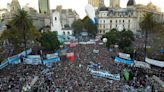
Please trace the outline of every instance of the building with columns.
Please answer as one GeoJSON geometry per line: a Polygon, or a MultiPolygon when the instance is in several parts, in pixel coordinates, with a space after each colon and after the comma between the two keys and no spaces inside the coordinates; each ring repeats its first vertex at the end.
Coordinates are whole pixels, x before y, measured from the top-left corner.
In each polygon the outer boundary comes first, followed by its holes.
{"type": "Polygon", "coordinates": [[[2,13],[1,19],[3,19],[4,23],[7,24],[8,24],[8,22],[12,20],[13,17],[15,17],[15,15],[19,9],[25,9],[23,10],[27,11],[27,13],[31,16],[33,23],[37,30],[39,30],[46,26],[50,26],[50,16],[45,14],[38,13],[37,10],[36,10],[33,8],[28,6],[28,4],[25,6],[21,8],[21,7],[18,0],[12,0],[10,4],[9,2],[7,6],[8,6],[7,11],[6,9],[4,13],[2,13]]]}
{"type": "Polygon", "coordinates": [[[149,12],[153,13],[154,14],[154,18],[157,22],[164,23],[164,15],[162,12],[161,14],[160,8],[152,4],[151,2],[147,5],[137,4],[136,6],[135,0],[130,0],[127,2],[127,6],[126,8],[122,8],[118,7],[121,6],[116,4],[119,4],[120,0],[109,0],[111,1],[110,5],[112,6],[108,7],[99,7],[96,12],[96,16],[98,20],[98,34],[102,35],[103,34],[109,31],[114,28],[119,30],[120,31],[124,30],[122,29],[130,30],[135,34],[142,31],[141,30],[139,24],[143,19],[145,14],[149,12]]]}

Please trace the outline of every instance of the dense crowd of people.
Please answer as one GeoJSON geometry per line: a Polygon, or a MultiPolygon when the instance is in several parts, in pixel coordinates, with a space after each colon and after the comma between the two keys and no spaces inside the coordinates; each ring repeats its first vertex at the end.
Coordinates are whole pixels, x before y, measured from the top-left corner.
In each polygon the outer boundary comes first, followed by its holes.
{"type": "MultiPolygon", "coordinates": [[[[117,50],[115,50],[111,52],[107,50],[104,45],[98,45],[100,44],[95,45],[88,44],[84,45],[78,45],[74,48],[70,48],[69,52],[74,52],[77,58],[73,61],[69,61],[68,59],[62,60],[61,62],[53,63],[51,68],[47,67],[44,65],[34,65],[36,66],[30,65],[19,64],[17,65],[10,65],[0,71],[0,92],[5,92],[11,90],[11,92],[20,92],[24,86],[29,85],[34,78],[34,76],[38,76],[39,77],[36,82],[30,89],[33,92],[64,92],[62,91],[69,92],[81,92],[85,91],[94,92],[122,92],[124,88],[122,88],[126,85],[132,86],[137,89],[138,88],[142,88],[153,85],[152,84],[150,80],[149,82],[149,76],[151,75],[144,75],[145,71],[142,71],[142,69],[135,68],[129,67],[123,64],[116,63],[112,57],[116,56],[118,54],[117,50]],[[100,67],[97,68],[97,70],[103,70],[108,71],[113,74],[120,74],[121,78],[119,81],[98,77],[91,74],[90,73],[87,68],[90,63],[95,63],[95,64],[99,63],[100,67]],[[130,81],[126,81],[124,78],[123,73],[123,69],[125,68],[129,68],[129,72],[134,73],[131,75],[133,75],[130,81]],[[98,53],[94,53],[93,50],[98,50],[99,52],[98,53]]],[[[67,49],[70,46],[66,46],[67,49]]]]}

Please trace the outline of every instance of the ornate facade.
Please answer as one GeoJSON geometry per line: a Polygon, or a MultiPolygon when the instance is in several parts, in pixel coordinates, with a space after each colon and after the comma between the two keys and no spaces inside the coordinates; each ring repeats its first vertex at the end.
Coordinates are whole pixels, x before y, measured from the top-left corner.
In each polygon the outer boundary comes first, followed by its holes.
{"type": "MultiPolygon", "coordinates": [[[[118,29],[120,31],[124,29],[133,31],[134,34],[138,33],[140,31],[140,27],[139,25],[140,21],[144,18],[144,15],[148,12],[152,12],[154,15],[154,17],[157,22],[164,23],[164,14],[160,12],[160,9],[151,3],[150,2],[147,6],[139,4],[137,5],[135,4],[135,0],[129,0],[127,3],[127,8],[123,8],[113,7],[115,8],[107,7],[101,7],[97,10],[96,15],[98,19],[98,28],[99,34],[103,34],[114,28],[118,29]]],[[[118,0],[114,0],[112,1],[116,1],[118,0]]]]}

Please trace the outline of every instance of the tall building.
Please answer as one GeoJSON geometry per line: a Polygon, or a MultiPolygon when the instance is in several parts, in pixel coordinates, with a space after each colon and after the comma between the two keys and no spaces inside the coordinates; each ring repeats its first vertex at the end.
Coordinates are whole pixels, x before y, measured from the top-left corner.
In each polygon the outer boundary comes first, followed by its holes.
{"type": "Polygon", "coordinates": [[[38,0],[39,8],[39,13],[44,14],[49,14],[50,12],[49,0],[38,0]]]}
{"type": "Polygon", "coordinates": [[[15,13],[20,9],[21,9],[21,7],[18,0],[12,0],[10,6],[10,11],[12,14],[15,13]]]}
{"type": "Polygon", "coordinates": [[[120,0],[110,0],[110,4],[109,4],[111,8],[119,8],[120,6],[120,0]]]}
{"type": "Polygon", "coordinates": [[[92,6],[97,8],[103,6],[104,6],[104,0],[88,0],[88,4],[92,5],[92,6]]]}
{"type": "Polygon", "coordinates": [[[58,11],[60,14],[60,20],[62,27],[62,28],[69,27],[71,28],[73,22],[79,19],[79,15],[77,14],[75,10],[69,9],[63,9],[61,5],[60,5],[58,6],[57,6],[55,10],[52,10],[52,13],[54,11],[58,11]]]}

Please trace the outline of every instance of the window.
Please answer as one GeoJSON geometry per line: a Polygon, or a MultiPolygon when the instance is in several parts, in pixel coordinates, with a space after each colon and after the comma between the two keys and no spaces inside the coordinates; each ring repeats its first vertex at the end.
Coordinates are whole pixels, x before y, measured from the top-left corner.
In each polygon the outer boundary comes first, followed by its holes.
{"type": "Polygon", "coordinates": [[[57,20],[56,16],[55,18],[55,22],[57,20]]]}
{"type": "Polygon", "coordinates": [[[130,24],[130,20],[128,20],[129,22],[130,24]]]}
{"type": "Polygon", "coordinates": [[[62,33],[65,35],[65,32],[62,33]]]}
{"type": "Polygon", "coordinates": [[[105,24],[105,19],[104,22],[105,24]]]}
{"type": "Polygon", "coordinates": [[[125,22],[123,19],[123,24],[125,22]]]}
{"type": "Polygon", "coordinates": [[[121,22],[121,20],[118,21],[121,22]]]}
{"type": "Polygon", "coordinates": [[[128,23],[128,29],[130,29],[130,25],[128,23]]]}
{"type": "Polygon", "coordinates": [[[102,31],[100,29],[100,35],[102,31]]]}
{"type": "Polygon", "coordinates": [[[117,25],[116,23],[116,27],[117,29],[117,25]]]}
{"type": "Polygon", "coordinates": [[[68,30],[67,34],[70,35],[70,32],[68,30]]]}
{"type": "Polygon", "coordinates": [[[110,20],[110,23],[112,23],[112,20],[110,20]]]}
{"type": "Polygon", "coordinates": [[[116,22],[117,24],[117,19],[116,22]]]}
{"type": "Polygon", "coordinates": [[[102,31],[105,33],[105,30],[102,31]]]}
{"type": "Polygon", "coordinates": [[[101,20],[98,21],[101,23],[101,20]]]}
{"type": "Polygon", "coordinates": [[[105,30],[105,26],[104,24],[104,28],[105,30]]]}

